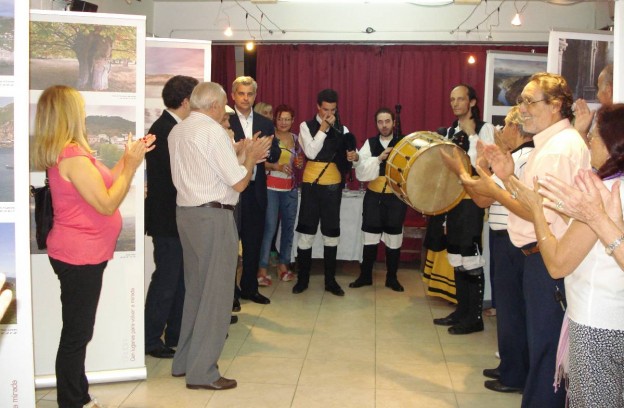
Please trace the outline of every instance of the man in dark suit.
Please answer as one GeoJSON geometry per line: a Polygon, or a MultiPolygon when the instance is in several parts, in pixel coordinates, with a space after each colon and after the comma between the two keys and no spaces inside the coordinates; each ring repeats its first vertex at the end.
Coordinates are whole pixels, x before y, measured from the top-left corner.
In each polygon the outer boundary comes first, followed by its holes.
{"type": "Polygon", "coordinates": [[[145,232],[153,238],[155,270],[152,275],[147,294],[145,308],[145,353],[157,358],[173,358],[175,351],[170,347],[175,347],[178,343],[185,292],[183,270],[183,261],[182,250],[176,222],[176,190],[172,182],[168,144],[167,139],[172,128],[191,114],[189,97],[199,80],[186,76],[175,76],[168,80],[163,89],[162,96],[166,109],[150,128],[149,133],[156,135],[155,149],[146,155],[147,184],[147,195],[145,201],[145,232]],[[161,339],[164,330],[165,343],[161,339]]]}
{"type": "MultiPolygon", "coordinates": [[[[240,297],[261,304],[269,304],[270,300],[258,292],[257,272],[259,266],[260,248],[263,237],[267,200],[266,174],[264,162],[256,164],[252,180],[240,196],[240,222],[239,227],[243,253],[243,267],[240,282],[240,297]]],[[[255,80],[248,76],[240,76],[233,82],[231,95],[235,105],[235,114],[231,115],[230,122],[231,128],[234,132],[236,142],[246,138],[270,136],[274,134],[274,125],[270,120],[258,114],[254,114],[252,107],[256,96],[257,84],[255,80]]],[[[274,138],[267,161],[274,163],[279,159],[280,151],[277,139],[274,138]]]]}

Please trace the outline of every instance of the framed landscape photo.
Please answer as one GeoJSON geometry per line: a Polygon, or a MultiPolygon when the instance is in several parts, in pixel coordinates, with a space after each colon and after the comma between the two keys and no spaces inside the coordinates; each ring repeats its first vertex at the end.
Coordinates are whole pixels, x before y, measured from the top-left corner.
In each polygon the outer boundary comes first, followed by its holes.
{"type": "Polygon", "coordinates": [[[515,102],[531,75],[537,72],[546,71],[546,54],[511,52],[491,52],[487,54],[483,121],[499,125],[504,124],[499,122],[504,119],[510,108],[516,104],[515,102]]]}

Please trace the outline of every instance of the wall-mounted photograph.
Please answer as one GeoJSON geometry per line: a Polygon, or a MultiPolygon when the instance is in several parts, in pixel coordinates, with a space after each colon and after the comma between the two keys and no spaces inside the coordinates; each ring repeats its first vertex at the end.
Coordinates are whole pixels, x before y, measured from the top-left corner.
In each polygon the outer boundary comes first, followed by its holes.
{"type": "Polygon", "coordinates": [[[602,69],[607,65],[613,63],[614,57],[614,44],[612,32],[573,32],[551,31],[549,39],[548,71],[560,74],[565,77],[573,93],[574,99],[583,98],[589,103],[598,105],[597,92],[597,79],[602,69]]]}
{"type": "Polygon", "coordinates": [[[505,117],[510,108],[516,104],[516,100],[520,95],[530,76],[537,72],[546,72],[547,58],[546,54],[489,51],[487,54],[485,91],[484,95],[484,120],[496,124],[493,119],[497,116],[505,117]]]}
{"type": "Polygon", "coordinates": [[[176,75],[192,76],[202,82],[204,77],[204,68],[205,50],[202,48],[184,48],[164,47],[154,46],[150,44],[146,49],[146,63],[145,88],[146,98],[161,98],[162,89],[165,83],[172,77],[176,75]]]}
{"type": "Polygon", "coordinates": [[[14,101],[12,97],[0,97],[0,202],[14,202],[14,101]]]}
{"type": "Polygon", "coordinates": [[[81,91],[116,92],[136,92],[136,27],[36,21],[30,21],[30,89],[41,90],[60,83],[72,86],[81,91]]]}
{"type": "Polygon", "coordinates": [[[17,283],[15,265],[15,223],[0,223],[0,272],[6,276],[6,280],[3,289],[10,289],[13,293],[12,300],[6,312],[0,321],[0,324],[17,324],[16,291],[16,287],[17,283]]]}
{"type": "Polygon", "coordinates": [[[0,0],[0,75],[5,75],[10,76],[14,74],[14,12],[15,5],[13,0],[0,0]]]}

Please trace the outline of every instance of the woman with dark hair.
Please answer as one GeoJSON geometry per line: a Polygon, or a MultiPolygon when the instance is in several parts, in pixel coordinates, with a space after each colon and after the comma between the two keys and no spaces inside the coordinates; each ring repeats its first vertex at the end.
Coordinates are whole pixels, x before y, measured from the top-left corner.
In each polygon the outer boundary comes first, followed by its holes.
{"type": "Polygon", "coordinates": [[[298,198],[295,170],[303,168],[303,159],[298,150],[297,136],[290,131],[294,120],[294,110],[290,106],[281,104],[276,108],[275,123],[275,136],[279,141],[279,145],[281,152],[278,162],[274,163],[265,163],[266,169],[271,171],[267,176],[267,208],[263,239],[261,247],[258,275],[258,285],[263,286],[271,285],[271,279],[267,272],[271,247],[271,243],[277,227],[278,219],[281,220],[281,231],[278,270],[278,278],[283,281],[290,281],[294,279],[294,274],[289,270],[294,232],[294,226],[297,212],[298,198]]]}
{"type": "Polygon", "coordinates": [[[113,257],[122,222],[119,207],[128,192],[136,170],[143,161],[145,154],[154,148],[155,138],[152,134],[134,142],[130,135],[123,155],[113,168],[109,169],[95,158],[87,140],[84,101],[78,90],[65,86],[52,86],[43,92],[38,101],[35,120],[35,143],[33,158],[35,168],[47,171],[54,208],[54,225],[47,239],[48,254],[52,267],[60,282],[63,325],[55,365],[58,404],[60,408],[95,407],[101,406],[89,396],[89,386],[85,372],[86,347],[93,335],[96,313],[102,285],[103,273],[108,261],[113,257]]]}
{"type": "MultiPolygon", "coordinates": [[[[598,110],[596,127],[590,132],[591,165],[598,169],[596,175],[588,170],[581,170],[572,186],[550,175],[535,181],[533,192],[517,180],[510,183],[517,192],[519,201],[532,213],[541,253],[549,273],[554,279],[565,277],[567,301],[567,318],[563,324],[559,355],[566,340],[565,334],[569,332],[569,399],[571,407],[624,407],[624,244],[624,225],[620,185],[624,175],[624,140],[621,136],[621,130],[624,126],[624,104],[617,104],[598,110]],[[570,226],[559,240],[553,234],[544,214],[544,206],[557,211],[572,219],[570,226]],[[542,196],[550,201],[544,202],[542,196]]],[[[558,365],[568,363],[558,358],[558,365]]]]}

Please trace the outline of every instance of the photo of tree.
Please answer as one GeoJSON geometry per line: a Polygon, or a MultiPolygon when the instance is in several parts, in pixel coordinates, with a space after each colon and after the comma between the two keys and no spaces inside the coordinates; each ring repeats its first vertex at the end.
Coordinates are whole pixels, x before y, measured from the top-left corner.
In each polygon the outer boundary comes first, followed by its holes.
{"type": "Polygon", "coordinates": [[[136,27],[54,22],[30,21],[30,89],[42,90],[52,85],[62,83],[83,91],[114,92],[136,92],[136,27]]]}
{"type": "Polygon", "coordinates": [[[5,75],[10,76],[14,74],[14,58],[13,54],[14,48],[14,0],[0,0],[0,75],[5,75]]]}
{"type": "Polygon", "coordinates": [[[14,202],[14,105],[12,97],[0,97],[0,202],[14,202]]]}

